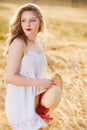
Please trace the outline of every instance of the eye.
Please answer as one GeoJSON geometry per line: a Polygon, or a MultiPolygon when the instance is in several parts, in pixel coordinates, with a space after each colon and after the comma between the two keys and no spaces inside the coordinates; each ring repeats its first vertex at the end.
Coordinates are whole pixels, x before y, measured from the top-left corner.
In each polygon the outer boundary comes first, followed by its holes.
{"type": "Polygon", "coordinates": [[[32,19],[31,22],[35,22],[37,20],[32,19]]]}
{"type": "Polygon", "coordinates": [[[21,22],[25,22],[27,20],[21,20],[21,22]]]}

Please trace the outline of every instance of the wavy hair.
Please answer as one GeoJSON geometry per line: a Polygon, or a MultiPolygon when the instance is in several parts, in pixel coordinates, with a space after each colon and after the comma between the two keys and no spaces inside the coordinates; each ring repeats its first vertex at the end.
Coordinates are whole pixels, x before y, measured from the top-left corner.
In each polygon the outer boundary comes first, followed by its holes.
{"type": "Polygon", "coordinates": [[[9,26],[9,32],[8,37],[6,41],[7,44],[8,42],[9,46],[15,38],[18,37],[23,38],[26,44],[27,44],[26,41],[26,37],[22,29],[21,24],[21,14],[25,11],[32,11],[36,14],[40,21],[40,25],[39,28],[38,33],[44,33],[46,24],[45,23],[42,11],[41,10],[38,5],[31,3],[27,3],[29,4],[26,4],[20,7],[16,13],[15,13],[11,19],[9,26]]]}

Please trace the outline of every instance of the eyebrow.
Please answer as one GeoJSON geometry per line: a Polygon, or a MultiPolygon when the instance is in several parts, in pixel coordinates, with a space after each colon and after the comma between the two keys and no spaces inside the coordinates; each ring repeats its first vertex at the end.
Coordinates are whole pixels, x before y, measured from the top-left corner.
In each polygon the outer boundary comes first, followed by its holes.
{"type": "MultiPolygon", "coordinates": [[[[34,17],[30,18],[28,19],[38,19],[36,18],[32,18],[34,17]]],[[[25,18],[20,18],[23,19],[27,19],[25,18]]]]}

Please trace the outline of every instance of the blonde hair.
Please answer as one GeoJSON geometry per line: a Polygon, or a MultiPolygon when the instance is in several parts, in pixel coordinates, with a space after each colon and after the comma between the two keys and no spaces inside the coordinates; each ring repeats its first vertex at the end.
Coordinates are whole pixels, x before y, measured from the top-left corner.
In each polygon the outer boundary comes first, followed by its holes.
{"type": "Polygon", "coordinates": [[[22,29],[21,24],[21,14],[25,11],[31,11],[35,12],[35,13],[39,19],[40,20],[40,24],[38,33],[44,33],[45,31],[45,27],[46,25],[44,19],[43,14],[40,8],[38,7],[40,6],[36,6],[38,5],[31,3],[27,3],[29,4],[26,4],[20,7],[18,10],[11,19],[9,26],[9,33],[8,37],[6,41],[6,43],[11,44],[13,40],[17,37],[23,38],[26,44],[27,44],[26,41],[26,37],[22,29]]]}

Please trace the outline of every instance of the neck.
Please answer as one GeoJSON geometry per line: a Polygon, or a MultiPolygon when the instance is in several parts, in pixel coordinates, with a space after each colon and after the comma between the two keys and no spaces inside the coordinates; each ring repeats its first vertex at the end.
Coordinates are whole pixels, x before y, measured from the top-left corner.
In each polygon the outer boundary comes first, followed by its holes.
{"type": "Polygon", "coordinates": [[[32,37],[34,36],[30,37],[27,37],[27,40],[33,43],[35,43],[37,38],[35,37],[37,36],[32,37]]]}
{"type": "Polygon", "coordinates": [[[37,40],[36,38],[34,39],[27,38],[27,42],[30,44],[35,44],[37,40]]]}

